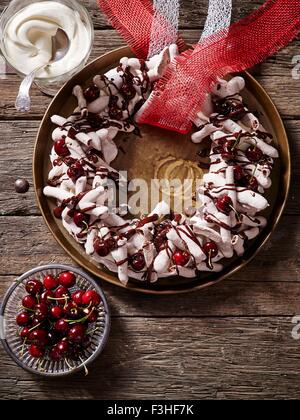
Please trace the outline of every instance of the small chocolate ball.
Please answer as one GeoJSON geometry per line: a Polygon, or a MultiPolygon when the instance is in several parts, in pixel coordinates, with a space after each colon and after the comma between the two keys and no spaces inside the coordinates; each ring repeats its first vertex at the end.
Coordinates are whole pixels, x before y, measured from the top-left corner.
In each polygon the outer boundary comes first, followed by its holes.
{"type": "Polygon", "coordinates": [[[24,194],[28,192],[29,188],[29,182],[25,179],[17,179],[15,182],[15,191],[20,194],[24,194]]]}

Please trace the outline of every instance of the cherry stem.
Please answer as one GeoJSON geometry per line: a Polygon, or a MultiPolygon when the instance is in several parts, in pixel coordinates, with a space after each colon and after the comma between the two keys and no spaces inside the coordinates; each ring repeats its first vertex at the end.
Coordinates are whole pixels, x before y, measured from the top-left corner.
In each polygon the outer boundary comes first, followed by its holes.
{"type": "Polygon", "coordinates": [[[232,150],[234,150],[236,148],[239,143],[241,139],[242,131],[240,131],[234,145],[233,144],[232,150]]]}
{"type": "Polygon", "coordinates": [[[28,308],[27,308],[23,306],[22,307],[23,309],[27,311],[32,312],[33,312],[34,314],[35,310],[28,308]]]}
{"type": "Polygon", "coordinates": [[[240,215],[234,207],[230,205],[229,207],[233,210],[235,214],[238,221],[239,223],[240,221],[240,215]]]}
{"type": "Polygon", "coordinates": [[[259,165],[256,165],[253,171],[252,175],[252,179],[253,179],[257,170],[258,166],[259,165]]]}
{"type": "Polygon", "coordinates": [[[29,328],[29,332],[31,332],[41,326],[43,323],[40,323],[30,329],[29,328]]]}
{"type": "Polygon", "coordinates": [[[27,337],[26,337],[23,342],[23,344],[21,349],[21,353],[20,353],[22,357],[24,354],[25,346],[27,341],[27,337]]]}
{"type": "Polygon", "coordinates": [[[88,231],[89,227],[88,223],[85,221],[83,221],[83,225],[85,226],[87,231],[88,231]]]}
{"type": "Polygon", "coordinates": [[[67,358],[63,359],[65,360],[65,362],[69,368],[69,369],[73,370],[71,369],[74,369],[73,365],[72,367],[67,358]]]}
{"type": "Polygon", "coordinates": [[[89,374],[88,368],[87,368],[86,364],[80,356],[79,357],[79,358],[83,365],[85,372],[85,376],[88,376],[89,374]]]}
{"type": "Polygon", "coordinates": [[[38,370],[42,371],[42,372],[46,371],[44,370],[46,369],[42,368],[43,358],[40,358],[38,362],[38,370]]]}
{"type": "Polygon", "coordinates": [[[209,249],[208,261],[208,265],[211,270],[213,269],[213,267],[211,255],[212,251],[210,250],[209,249]]]}
{"type": "Polygon", "coordinates": [[[91,331],[87,331],[87,335],[93,335],[95,332],[99,330],[99,327],[97,327],[92,330],[91,331]]]}
{"type": "Polygon", "coordinates": [[[78,320],[64,320],[68,323],[70,323],[70,325],[76,324],[78,323],[82,323],[89,319],[90,316],[92,315],[93,311],[95,308],[91,308],[93,309],[84,317],[78,320]]]}
{"type": "Polygon", "coordinates": [[[59,301],[63,300],[67,300],[71,298],[69,297],[65,296],[67,297],[57,298],[47,297],[47,299],[52,300],[59,301]]]}

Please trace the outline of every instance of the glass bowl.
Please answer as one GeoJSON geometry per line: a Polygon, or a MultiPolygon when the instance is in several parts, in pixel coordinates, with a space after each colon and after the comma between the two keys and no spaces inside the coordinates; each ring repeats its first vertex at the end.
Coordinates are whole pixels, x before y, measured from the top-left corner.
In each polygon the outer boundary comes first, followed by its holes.
{"type": "MultiPolygon", "coordinates": [[[[84,6],[75,0],[56,0],[54,1],[64,5],[77,12],[88,31],[90,43],[87,53],[82,59],[78,66],[65,73],[55,77],[50,77],[45,78],[41,77],[36,77],[35,81],[37,86],[39,87],[41,91],[52,96],[57,92],[62,85],[85,66],[90,56],[94,40],[94,27],[90,15],[84,6]]],[[[0,48],[3,55],[7,62],[22,78],[26,75],[15,67],[7,53],[5,46],[5,34],[7,25],[14,16],[27,6],[37,3],[35,0],[12,0],[4,10],[0,18],[0,48]]],[[[48,1],[50,0],[38,0],[38,2],[42,2],[48,1]]]]}
{"type": "Polygon", "coordinates": [[[0,331],[1,340],[5,350],[18,365],[29,372],[42,376],[53,377],[59,377],[73,374],[84,369],[87,370],[87,366],[93,362],[101,353],[107,343],[110,329],[110,313],[105,296],[102,290],[99,286],[93,279],[80,269],[64,265],[49,265],[39,267],[28,272],[21,276],[10,288],[7,292],[3,300],[0,311],[0,331]],[[52,361],[47,355],[40,359],[33,358],[29,355],[27,346],[25,346],[18,333],[20,328],[16,325],[16,317],[20,310],[21,299],[27,294],[25,288],[25,284],[28,280],[33,278],[41,280],[47,275],[57,276],[61,271],[72,271],[76,276],[76,285],[70,291],[72,293],[80,288],[87,290],[96,290],[101,297],[102,301],[99,307],[99,313],[98,318],[92,326],[91,342],[88,348],[83,351],[80,355],[80,359],[76,360],[63,359],[57,362],[52,361]]]}

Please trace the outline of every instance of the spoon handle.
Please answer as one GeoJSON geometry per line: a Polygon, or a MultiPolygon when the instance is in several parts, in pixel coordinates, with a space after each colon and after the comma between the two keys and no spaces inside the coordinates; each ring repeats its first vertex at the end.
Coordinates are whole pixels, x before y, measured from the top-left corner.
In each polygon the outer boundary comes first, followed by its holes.
{"type": "Polygon", "coordinates": [[[33,71],[24,78],[20,86],[18,95],[16,99],[15,106],[16,110],[20,112],[26,112],[30,111],[31,107],[31,101],[29,92],[32,85],[37,72],[43,68],[50,64],[51,63],[46,63],[41,66],[33,71]]]}
{"type": "Polygon", "coordinates": [[[18,95],[16,99],[15,106],[16,110],[20,112],[26,112],[30,111],[31,107],[31,101],[29,93],[36,74],[37,70],[34,70],[34,71],[27,75],[22,82],[20,86],[18,95]]]}

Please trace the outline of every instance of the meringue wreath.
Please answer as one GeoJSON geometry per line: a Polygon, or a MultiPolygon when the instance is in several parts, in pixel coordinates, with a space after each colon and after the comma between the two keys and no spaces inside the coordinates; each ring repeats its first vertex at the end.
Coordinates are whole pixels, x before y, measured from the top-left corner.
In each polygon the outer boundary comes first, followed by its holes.
{"type": "Polygon", "coordinates": [[[111,166],[119,151],[114,141],[119,132],[138,134],[138,121],[151,98],[154,83],[164,75],[170,63],[178,53],[176,45],[171,45],[160,54],[147,61],[124,57],[118,66],[103,75],[96,75],[91,86],[84,90],[79,86],[74,87],[73,93],[78,100],[78,106],[68,118],[55,115],[50,119],[58,127],[52,132],[53,145],[51,156],[52,167],[44,194],[57,200],[54,216],[61,219],[64,227],[75,240],[84,246],[87,254],[111,271],[118,273],[119,280],[126,286],[130,278],[153,283],[162,278],[178,275],[184,277],[193,278],[203,271],[220,272],[223,268],[221,261],[236,256],[242,256],[249,241],[257,236],[268,221],[258,214],[268,207],[269,203],[263,194],[271,185],[270,174],[279,152],[271,145],[272,137],[263,127],[256,116],[247,109],[240,94],[246,85],[242,77],[234,77],[230,81],[220,80],[207,97],[206,103],[193,122],[197,129],[192,136],[192,142],[197,143],[209,140],[207,159],[209,168],[196,192],[199,205],[180,213],[175,212],[162,200],[149,215],[137,218],[124,218],[119,208],[112,208],[109,204],[111,197],[110,182],[125,186],[123,176],[111,166]]]}

